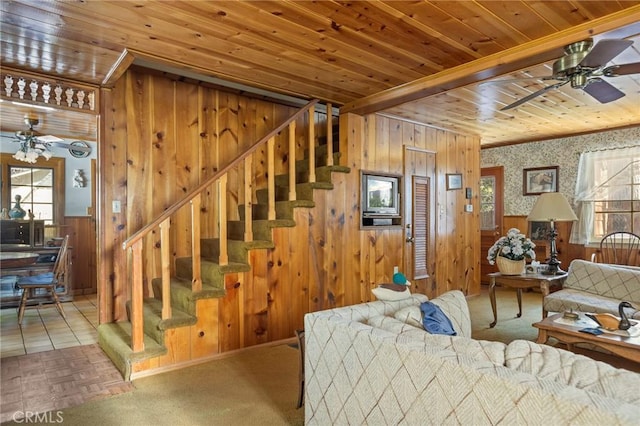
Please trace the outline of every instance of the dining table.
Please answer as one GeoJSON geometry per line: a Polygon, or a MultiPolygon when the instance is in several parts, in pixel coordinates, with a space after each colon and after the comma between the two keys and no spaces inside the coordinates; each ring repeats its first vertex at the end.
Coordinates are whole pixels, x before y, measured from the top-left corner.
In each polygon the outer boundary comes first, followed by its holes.
{"type": "Polygon", "coordinates": [[[11,268],[17,268],[27,266],[35,263],[39,256],[39,253],[29,252],[0,251],[0,269],[11,268]]]}

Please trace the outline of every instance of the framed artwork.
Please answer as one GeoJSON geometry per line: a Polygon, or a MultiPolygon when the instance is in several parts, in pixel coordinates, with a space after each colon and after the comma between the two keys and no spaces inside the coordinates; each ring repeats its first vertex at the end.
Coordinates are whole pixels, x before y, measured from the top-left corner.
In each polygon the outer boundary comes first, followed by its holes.
{"type": "Polygon", "coordinates": [[[558,192],[558,166],[551,166],[549,167],[529,168],[523,170],[523,195],[537,195],[549,192],[558,192]]]}
{"type": "Polygon", "coordinates": [[[551,226],[550,222],[542,221],[530,221],[529,224],[529,230],[528,235],[531,240],[536,241],[549,241],[551,236],[551,226]]]}
{"type": "Polygon", "coordinates": [[[446,174],[446,189],[449,190],[453,190],[462,189],[462,174],[446,174]]]}

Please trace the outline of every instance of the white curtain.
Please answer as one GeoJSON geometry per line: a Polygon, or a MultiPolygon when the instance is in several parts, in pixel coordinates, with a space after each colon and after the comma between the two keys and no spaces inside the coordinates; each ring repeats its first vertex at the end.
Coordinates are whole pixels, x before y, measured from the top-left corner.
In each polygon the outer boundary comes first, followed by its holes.
{"type": "Polygon", "coordinates": [[[633,169],[634,164],[640,163],[640,146],[581,153],[579,161],[575,194],[575,201],[577,209],[578,222],[574,223],[570,238],[570,244],[587,244],[593,231],[594,223],[594,200],[612,200],[611,188],[616,186],[612,184],[623,174],[633,169]]]}

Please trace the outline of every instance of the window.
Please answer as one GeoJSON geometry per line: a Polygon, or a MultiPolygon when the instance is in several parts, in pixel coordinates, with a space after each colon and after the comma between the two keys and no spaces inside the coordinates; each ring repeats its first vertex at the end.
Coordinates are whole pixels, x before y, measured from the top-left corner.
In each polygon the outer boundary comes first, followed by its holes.
{"type": "Polygon", "coordinates": [[[52,158],[47,161],[41,159],[34,165],[24,163],[13,159],[11,154],[2,154],[2,195],[1,200],[2,208],[10,209],[14,206],[16,194],[21,196],[21,206],[25,211],[32,210],[35,220],[44,220],[47,225],[57,224],[62,221],[64,212],[64,158],[52,158]]]}
{"type": "Polygon", "coordinates": [[[599,242],[606,234],[617,231],[640,233],[640,147],[632,147],[585,153],[581,154],[577,179],[576,192],[576,200],[579,210],[579,221],[576,227],[576,232],[572,232],[571,243],[582,243],[599,242]]]}
{"type": "Polygon", "coordinates": [[[480,182],[480,226],[481,230],[496,230],[495,212],[496,208],[495,204],[496,202],[495,198],[496,178],[495,176],[482,176],[480,182]]]}
{"type": "Polygon", "coordinates": [[[21,200],[21,206],[24,210],[33,212],[35,219],[44,220],[48,224],[53,224],[53,194],[54,172],[53,168],[49,168],[14,166],[9,165],[9,171],[10,199],[15,200],[16,196],[20,194],[21,200]]]}

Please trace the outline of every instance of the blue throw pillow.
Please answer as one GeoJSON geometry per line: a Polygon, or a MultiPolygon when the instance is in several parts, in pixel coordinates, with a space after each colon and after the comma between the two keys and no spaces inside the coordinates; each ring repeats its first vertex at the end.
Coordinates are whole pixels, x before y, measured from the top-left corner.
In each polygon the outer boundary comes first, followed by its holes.
{"type": "Polygon", "coordinates": [[[457,334],[453,327],[451,322],[441,309],[440,307],[428,301],[422,303],[420,306],[422,317],[423,325],[426,331],[432,334],[441,334],[454,336],[457,334]]]}

